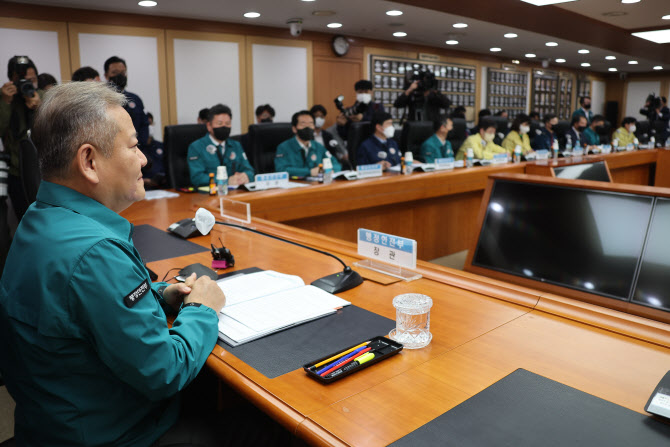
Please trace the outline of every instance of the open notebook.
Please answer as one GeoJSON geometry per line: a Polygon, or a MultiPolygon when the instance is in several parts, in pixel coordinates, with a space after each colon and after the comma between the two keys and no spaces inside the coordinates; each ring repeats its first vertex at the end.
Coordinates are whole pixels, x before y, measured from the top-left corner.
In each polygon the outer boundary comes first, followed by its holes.
{"type": "Polygon", "coordinates": [[[219,338],[233,347],[262,337],[284,329],[334,313],[338,309],[351,303],[313,286],[305,285],[301,277],[283,274],[273,271],[263,271],[220,280],[216,282],[226,295],[226,304],[219,316],[219,338]]]}

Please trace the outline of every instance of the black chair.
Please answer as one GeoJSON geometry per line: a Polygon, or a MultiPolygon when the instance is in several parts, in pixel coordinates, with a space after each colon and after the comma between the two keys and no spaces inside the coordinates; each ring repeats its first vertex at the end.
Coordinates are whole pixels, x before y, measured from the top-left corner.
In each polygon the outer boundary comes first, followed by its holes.
{"type": "Polygon", "coordinates": [[[530,125],[530,129],[529,136],[532,140],[538,133],[544,126],[544,125],[541,121],[535,120],[531,120],[530,125]]]}
{"type": "Polygon", "coordinates": [[[610,144],[611,142],[611,136],[613,131],[612,128],[611,124],[609,121],[605,121],[601,128],[596,128],[596,132],[597,132],[600,138],[600,143],[603,144],[610,144]]]}
{"type": "Polygon", "coordinates": [[[362,144],[362,142],[370,136],[372,132],[372,127],[370,122],[364,121],[359,122],[352,122],[348,130],[347,147],[349,154],[349,159],[354,167],[357,165],[357,160],[356,156],[358,147],[362,144]]]}
{"type": "Polygon", "coordinates": [[[652,124],[651,134],[654,135],[657,145],[665,146],[666,141],[670,135],[668,127],[668,122],[660,120],[655,120],[652,124]]]}
{"type": "Polygon", "coordinates": [[[278,145],[287,140],[294,137],[291,123],[261,123],[249,125],[249,142],[251,151],[254,155],[254,166],[256,173],[262,173],[275,172],[274,162],[276,150],[278,145]]]}
{"type": "Polygon", "coordinates": [[[423,162],[423,160],[420,154],[421,144],[435,133],[433,129],[433,123],[429,121],[406,121],[403,127],[401,135],[401,140],[399,146],[402,152],[411,151],[413,154],[414,159],[423,162]]]}
{"type": "Polygon", "coordinates": [[[564,148],[566,144],[566,135],[570,127],[570,121],[564,120],[558,122],[556,126],[553,126],[553,130],[561,148],[564,148]]]}
{"type": "Polygon", "coordinates": [[[636,123],[636,130],[635,134],[641,144],[645,144],[648,143],[651,136],[651,123],[647,120],[643,120],[636,123]]]}
{"type": "Polygon", "coordinates": [[[510,125],[510,121],[506,118],[501,116],[490,116],[486,118],[489,119],[496,123],[496,137],[494,140],[495,144],[500,145],[505,137],[509,132],[510,125]]]}
{"type": "Polygon", "coordinates": [[[32,204],[36,199],[37,194],[41,181],[37,149],[29,138],[25,138],[20,141],[19,160],[19,167],[24,195],[28,204],[32,204]]]}
{"type": "Polygon", "coordinates": [[[453,130],[449,133],[448,138],[450,142],[455,156],[467,137],[467,129],[466,120],[463,118],[452,118],[453,126],[453,130]]]}
{"type": "Polygon", "coordinates": [[[165,126],[164,133],[164,163],[168,178],[169,183],[172,188],[179,188],[191,185],[187,155],[189,145],[194,141],[204,136],[208,132],[205,124],[185,124],[183,125],[177,125],[165,126]]]}

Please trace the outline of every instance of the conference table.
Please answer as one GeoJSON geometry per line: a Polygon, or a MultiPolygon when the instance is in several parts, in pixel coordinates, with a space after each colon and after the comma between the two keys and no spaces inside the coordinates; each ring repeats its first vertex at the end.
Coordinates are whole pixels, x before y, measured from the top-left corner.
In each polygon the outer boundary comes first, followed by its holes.
{"type": "MultiPolygon", "coordinates": [[[[670,368],[670,325],[657,322],[508,283],[419,261],[416,269],[423,277],[413,282],[366,282],[338,295],[354,305],[394,320],[393,297],[403,293],[422,293],[432,297],[431,330],[434,339],[427,348],[403,351],[395,356],[337,382],[325,386],[309,378],[301,368],[270,379],[217,344],[206,364],[229,386],[311,445],[346,446],[383,446],[395,441],[463,402],[519,368],[524,369],[640,413],[659,380],[670,368]]],[[[306,283],[340,270],[341,265],[329,257],[240,229],[216,226],[212,234],[190,239],[203,247],[221,241],[236,257],[235,271],[253,267],[301,276],[306,283]]],[[[121,214],[136,225],[148,224],[163,230],[173,222],[193,216],[197,207],[212,207],[212,198],[198,194],[181,194],[176,198],[141,201],[121,214]]],[[[349,265],[359,259],[354,243],[254,216],[250,227],[336,254],[349,265]]],[[[439,180],[444,173],[426,174],[426,180],[444,193],[474,195],[475,184],[500,169],[523,169],[523,164],[452,172],[454,176],[472,174],[472,179],[454,179],[447,187],[439,180]]],[[[209,266],[212,256],[205,252],[148,263],[161,279],[170,269],[198,262],[209,266]]],[[[402,196],[385,178],[361,182],[361,190],[372,190],[384,202],[384,189],[392,189],[391,195],[402,196]]],[[[297,190],[264,192],[277,200],[313,188],[323,196],[329,196],[327,184],[297,190]]],[[[413,186],[414,175],[393,179],[409,187],[408,198],[421,194],[413,186]]],[[[342,188],[357,188],[355,182],[342,184],[342,188]]]]}

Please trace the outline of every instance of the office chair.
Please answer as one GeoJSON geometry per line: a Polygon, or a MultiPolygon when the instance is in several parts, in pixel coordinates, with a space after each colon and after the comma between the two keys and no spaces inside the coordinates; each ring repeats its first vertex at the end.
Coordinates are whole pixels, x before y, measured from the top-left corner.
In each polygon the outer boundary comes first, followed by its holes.
{"type": "Polygon", "coordinates": [[[352,122],[348,130],[347,147],[349,154],[349,159],[354,167],[357,165],[357,160],[356,156],[358,147],[362,144],[362,142],[370,136],[372,132],[372,127],[370,122],[364,121],[359,122],[352,122]]]}
{"type": "Polygon", "coordinates": [[[558,122],[556,126],[553,127],[553,130],[561,148],[565,148],[566,142],[566,135],[570,127],[570,121],[564,120],[558,122]]]}
{"type": "Polygon", "coordinates": [[[429,121],[407,121],[404,125],[402,131],[399,146],[401,152],[412,151],[414,160],[425,162],[421,157],[421,151],[420,151],[422,143],[432,136],[434,133],[433,126],[433,122],[429,121]]]}
{"type": "Polygon", "coordinates": [[[25,197],[28,204],[33,203],[36,199],[37,194],[41,181],[41,174],[39,168],[39,164],[37,150],[32,141],[28,137],[20,141],[19,160],[19,168],[21,176],[21,181],[25,197]]]}
{"type": "Polygon", "coordinates": [[[613,132],[611,123],[610,122],[606,120],[600,130],[597,129],[597,132],[600,138],[600,143],[603,144],[611,144],[611,136],[613,132]]]}
{"type": "Polygon", "coordinates": [[[262,173],[275,172],[274,162],[277,146],[283,142],[295,136],[293,132],[291,123],[258,123],[249,126],[249,142],[253,155],[255,173],[262,173]]]}
{"type": "Polygon", "coordinates": [[[466,120],[463,118],[452,118],[453,126],[453,130],[449,133],[448,138],[450,142],[455,156],[467,137],[467,131],[466,120]]]}
{"type": "Polygon", "coordinates": [[[647,120],[641,120],[636,123],[636,130],[635,134],[641,144],[645,144],[648,143],[652,134],[651,132],[652,130],[651,123],[647,120]]]}
{"type": "Polygon", "coordinates": [[[531,120],[530,125],[530,129],[529,134],[528,134],[531,140],[532,142],[532,140],[544,126],[544,125],[541,121],[535,120],[531,120]]]}
{"type": "Polygon", "coordinates": [[[185,124],[183,125],[177,125],[165,126],[164,133],[164,163],[169,183],[172,188],[176,188],[185,187],[191,185],[187,155],[189,145],[194,141],[204,136],[208,132],[205,124],[185,124]]]}
{"type": "Polygon", "coordinates": [[[666,141],[670,135],[667,121],[655,120],[652,124],[652,129],[651,134],[655,136],[656,143],[665,146],[666,141]]]}
{"type": "Polygon", "coordinates": [[[496,123],[496,137],[493,142],[498,145],[501,145],[505,137],[509,132],[510,125],[510,121],[506,118],[501,116],[488,116],[487,119],[489,119],[496,123]]]}

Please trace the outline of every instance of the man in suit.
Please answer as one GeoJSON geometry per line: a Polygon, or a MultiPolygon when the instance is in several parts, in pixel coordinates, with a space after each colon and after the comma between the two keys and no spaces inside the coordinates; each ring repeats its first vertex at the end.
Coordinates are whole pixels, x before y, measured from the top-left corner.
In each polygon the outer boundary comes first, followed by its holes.
{"type": "Polygon", "coordinates": [[[348,152],[345,146],[340,144],[341,139],[332,134],[330,131],[323,129],[327,112],[324,106],[318,104],[311,107],[310,112],[314,119],[315,127],[314,136],[314,140],[325,147],[331,155],[338,159],[343,165],[349,165],[348,152]]]}
{"type": "Polygon", "coordinates": [[[537,133],[532,139],[532,148],[537,150],[538,149],[542,150],[543,149],[551,150],[556,139],[556,136],[552,128],[558,124],[558,119],[556,115],[552,114],[546,114],[543,119],[544,126],[536,131],[537,133]]]}
{"type": "Polygon", "coordinates": [[[587,118],[581,115],[573,115],[571,122],[571,127],[566,133],[566,145],[571,144],[572,148],[577,149],[582,148],[586,144],[585,139],[583,133],[587,126],[587,118]]]}
{"type": "Polygon", "coordinates": [[[357,165],[375,164],[380,163],[384,171],[388,168],[399,164],[401,160],[401,154],[397,143],[393,138],[395,131],[391,114],[387,112],[377,112],[372,118],[371,123],[373,129],[373,134],[364,141],[357,150],[357,165]]]}
{"type": "Polygon", "coordinates": [[[591,99],[588,95],[583,97],[580,97],[579,101],[580,105],[580,108],[574,111],[572,115],[572,119],[576,116],[581,116],[585,117],[587,121],[587,125],[590,124],[593,118],[593,112],[589,109],[591,109],[591,99]]]}

